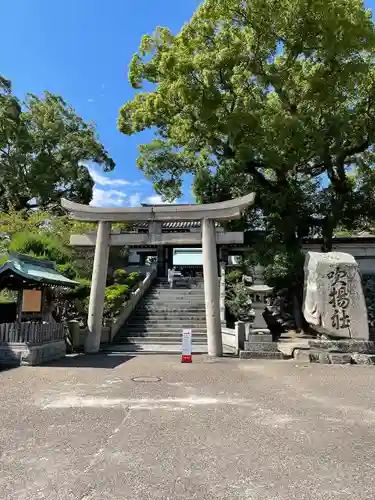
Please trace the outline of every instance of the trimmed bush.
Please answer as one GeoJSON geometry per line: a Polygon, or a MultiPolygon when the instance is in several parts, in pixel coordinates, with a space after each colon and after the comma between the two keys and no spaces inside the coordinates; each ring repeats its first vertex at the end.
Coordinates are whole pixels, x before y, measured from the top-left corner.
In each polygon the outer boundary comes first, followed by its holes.
{"type": "Polygon", "coordinates": [[[241,281],[244,273],[243,272],[243,271],[239,269],[235,269],[231,271],[226,275],[226,282],[231,285],[233,285],[241,281]]]}
{"type": "Polygon", "coordinates": [[[127,271],[126,271],[123,269],[118,269],[113,272],[113,281],[117,284],[126,284],[126,282],[128,275],[127,271]]]}
{"type": "Polygon", "coordinates": [[[105,291],[105,311],[107,314],[116,315],[122,307],[126,301],[128,297],[129,293],[129,285],[122,285],[116,284],[107,287],[105,291]]]}

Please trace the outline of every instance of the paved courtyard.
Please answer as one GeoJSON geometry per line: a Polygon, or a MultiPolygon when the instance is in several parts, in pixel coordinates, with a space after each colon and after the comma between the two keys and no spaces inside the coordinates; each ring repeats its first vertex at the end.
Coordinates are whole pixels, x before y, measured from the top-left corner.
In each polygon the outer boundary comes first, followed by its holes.
{"type": "Polygon", "coordinates": [[[375,369],[370,367],[309,365],[290,361],[242,361],[227,359],[212,361],[205,357],[195,357],[193,365],[182,365],[177,356],[141,356],[130,359],[123,356],[98,356],[72,358],[47,367],[13,369],[0,373],[0,498],[16,500],[46,499],[59,500],[80,500],[213,499],[240,500],[368,499],[374,497],[375,455],[375,369]],[[132,381],[133,377],[156,377],[155,381],[132,381]]]}

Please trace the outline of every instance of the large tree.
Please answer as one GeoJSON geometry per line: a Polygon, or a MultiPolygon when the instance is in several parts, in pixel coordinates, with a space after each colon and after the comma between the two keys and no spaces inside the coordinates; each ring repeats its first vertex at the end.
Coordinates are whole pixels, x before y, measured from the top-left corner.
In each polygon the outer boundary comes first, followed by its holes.
{"type": "Polygon", "coordinates": [[[5,211],[36,207],[45,208],[58,208],[60,198],[64,196],[72,200],[88,204],[92,198],[93,181],[83,161],[92,161],[103,167],[106,172],[112,170],[116,166],[98,139],[94,125],[86,123],[60,96],[45,92],[42,98],[29,94],[24,102],[20,102],[12,95],[10,82],[0,77],[0,210],[5,211]]]}
{"type": "Polygon", "coordinates": [[[352,224],[357,214],[363,217],[365,195],[373,192],[371,162],[368,157],[375,139],[375,34],[370,12],[365,10],[361,0],[243,0],[206,0],[176,37],[166,28],[157,28],[154,34],[143,36],[139,52],[133,58],[128,76],[134,88],[141,89],[144,81],[154,84],[150,91],[140,92],[120,109],[119,130],[130,135],[152,127],[157,136],[153,143],[141,147],[138,165],[154,183],[156,190],[168,198],[179,196],[184,173],[194,173],[196,181],[196,191],[201,195],[208,191],[221,199],[256,189],[261,199],[260,208],[266,216],[277,217],[283,222],[284,240],[295,241],[300,228],[313,228],[317,207],[320,211],[325,248],[330,249],[334,230],[340,224],[352,224]],[[303,207],[305,185],[316,189],[303,207]],[[352,175],[359,164],[361,174],[352,175]],[[296,203],[302,211],[295,210],[296,203]]]}

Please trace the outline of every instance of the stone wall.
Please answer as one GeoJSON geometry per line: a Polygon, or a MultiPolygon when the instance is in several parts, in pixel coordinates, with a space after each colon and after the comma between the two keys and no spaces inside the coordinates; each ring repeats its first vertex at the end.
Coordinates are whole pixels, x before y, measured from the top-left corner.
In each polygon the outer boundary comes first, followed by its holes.
{"type": "Polygon", "coordinates": [[[65,356],[66,352],[66,347],[65,340],[58,340],[56,341],[46,342],[42,344],[30,345],[23,343],[13,343],[9,342],[0,344],[0,366],[15,366],[19,365],[34,366],[59,359],[65,356]]]}

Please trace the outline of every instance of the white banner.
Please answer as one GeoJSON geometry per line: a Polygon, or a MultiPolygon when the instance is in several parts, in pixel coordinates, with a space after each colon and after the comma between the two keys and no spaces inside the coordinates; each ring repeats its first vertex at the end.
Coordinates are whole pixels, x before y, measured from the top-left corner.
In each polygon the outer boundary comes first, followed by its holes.
{"type": "Polygon", "coordinates": [[[192,362],[192,330],[190,329],[186,329],[182,331],[182,356],[181,361],[184,362],[192,362]]]}

